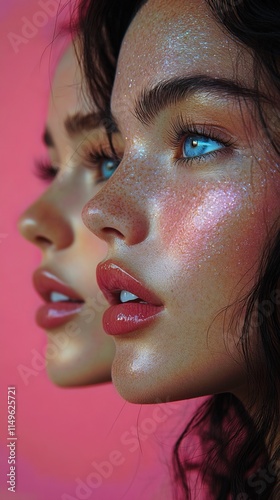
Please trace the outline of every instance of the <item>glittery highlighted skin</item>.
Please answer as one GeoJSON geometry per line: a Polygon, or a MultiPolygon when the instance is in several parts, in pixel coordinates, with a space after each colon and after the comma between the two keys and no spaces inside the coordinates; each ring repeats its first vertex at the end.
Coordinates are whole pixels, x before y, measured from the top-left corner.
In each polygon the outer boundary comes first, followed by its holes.
{"type": "Polygon", "coordinates": [[[253,111],[253,103],[232,95],[223,83],[227,80],[248,88],[253,87],[251,55],[220,29],[203,0],[175,1],[149,0],[135,17],[126,35],[120,55],[112,98],[112,110],[125,141],[123,160],[110,180],[84,210],[84,220],[90,229],[109,244],[109,258],[114,260],[159,297],[165,309],[149,327],[116,338],[116,354],[113,365],[113,380],[123,397],[132,402],[152,402],[160,398],[181,399],[226,391],[230,391],[242,398],[246,397],[246,367],[238,345],[243,318],[238,307],[228,307],[249,293],[254,283],[263,249],[268,240],[268,232],[279,215],[280,175],[268,150],[269,146],[253,111]],[[222,146],[217,150],[191,159],[184,157],[184,141],[191,136],[194,149],[200,137],[211,137],[214,147],[217,142],[222,146]],[[233,313],[235,320],[230,328],[233,313]]]}

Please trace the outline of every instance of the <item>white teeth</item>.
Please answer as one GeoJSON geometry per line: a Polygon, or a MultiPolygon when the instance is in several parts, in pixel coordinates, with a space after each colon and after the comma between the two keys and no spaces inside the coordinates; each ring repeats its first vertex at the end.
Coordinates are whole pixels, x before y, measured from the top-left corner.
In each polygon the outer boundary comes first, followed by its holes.
{"type": "Polygon", "coordinates": [[[63,294],[56,292],[51,292],[50,297],[50,301],[52,302],[69,301],[70,299],[69,297],[63,294]]]}
{"type": "Polygon", "coordinates": [[[125,290],[122,290],[120,294],[120,300],[122,303],[135,300],[135,299],[139,299],[139,297],[125,290]]]}

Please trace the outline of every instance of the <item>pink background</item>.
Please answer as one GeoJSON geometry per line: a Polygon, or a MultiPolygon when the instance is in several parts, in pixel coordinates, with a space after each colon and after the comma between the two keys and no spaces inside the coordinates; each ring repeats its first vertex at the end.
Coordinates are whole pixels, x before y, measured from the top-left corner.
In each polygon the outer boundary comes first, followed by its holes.
{"type": "Polygon", "coordinates": [[[120,398],[111,384],[79,389],[60,389],[51,384],[40,364],[25,384],[18,371],[19,364],[31,368],[35,351],[43,356],[45,341],[44,333],[34,324],[34,312],[40,302],[32,287],[31,274],[40,262],[40,252],[22,239],[15,228],[20,213],[44,190],[44,185],[32,173],[34,161],[42,152],[41,137],[47,103],[51,70],[59,52],[59,44],[54,44],[52,51],[48,48],[54,28],[55,18],[50,16],[45,26],[37,28],[36,34],[19,45],[16,54],[7,35],[12,32],[22,36],[23,17],[32,21],[48,0],[27,0],[23,2],[12,0],[0,4],[1,68],[1,135],[1,194],[0,199],[1,317],[0,452],[0,499],[13,498],[20,500],[61,500],[96,498],[100,500],[166,499],[171,497],[164,485],[168,480],[168,459],[172,443],[177,435],[187,412],[192,405],[184,403],[172,403],[165,405],[161,412],[163,422],[159,422],[155,406],[140,406],[128,404],[120,398]],[[17,390],[17,442],[16,495],[7,491],[8,454],[7,441],[7,387],[13,385],[17,390]],[[85,484],[89,475],[95,471],[92,461],[98,464],[108,460],[115,449],[121,454],[121,464],[110,468],[98,488],[88,488],[77,493],[78,478],[85,484]]]}

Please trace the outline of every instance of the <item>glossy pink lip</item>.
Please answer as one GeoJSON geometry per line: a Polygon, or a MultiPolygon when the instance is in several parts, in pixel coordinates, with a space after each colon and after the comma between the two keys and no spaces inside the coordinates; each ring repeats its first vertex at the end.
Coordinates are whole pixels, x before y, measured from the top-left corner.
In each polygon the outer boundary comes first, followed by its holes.
{"type": "Polygon", "coordinates": [[[97,282],[105,297],[111,305],[105,312],[103,316],[103,327],[107,334],[114,335],[118,335],[130,333],[141,328],[147,327],[154,320],[158,313],[162,311],[164,307],[162,303],[158,297],[135,278],[111,260],[98,264],[96,273],[97,277],[97,282]],[[120,291],[126,290],[140,298],[137,302],[133,301],[124,303],[120,303],[120,291]]]}
{"type": "Polygon", "coordinates": [[[45,304],[39,308],[36,314],[36,321],[39,326],[44,329],[50,329],[58,327],[68,322],[72,316],[80,312],[84,304],[84,301],[81,296],[77,294],[74,290],[64,283],[56,276],[46,269],[37,269],[33,276],[33,281],[35,288],[40,296],[45,300],[45,304]],[[56,292],[61,293],[69,297],[70,301],[51,302],[51,292],[56,292]]]}

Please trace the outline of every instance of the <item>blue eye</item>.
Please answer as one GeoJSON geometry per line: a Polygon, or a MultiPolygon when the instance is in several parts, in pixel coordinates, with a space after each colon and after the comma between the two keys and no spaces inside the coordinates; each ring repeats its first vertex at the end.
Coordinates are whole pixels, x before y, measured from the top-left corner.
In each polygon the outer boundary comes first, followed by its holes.
{"type": "Polygon", "coordinates": [[[209,137],[201,135],[193,135],[186,138],[183,144],[183,158],[190,159],[195,158],[209,154],[224,148],[223,144],[209,137]]]}
{"type": "Polygon", "coordinates": [[[101,164],[101,176],[102,180],[106,180],[110,178],[117,168],[120,162],[120,161],[116,159],[116,160],[108,158],[104,158],[101,164]]]}

